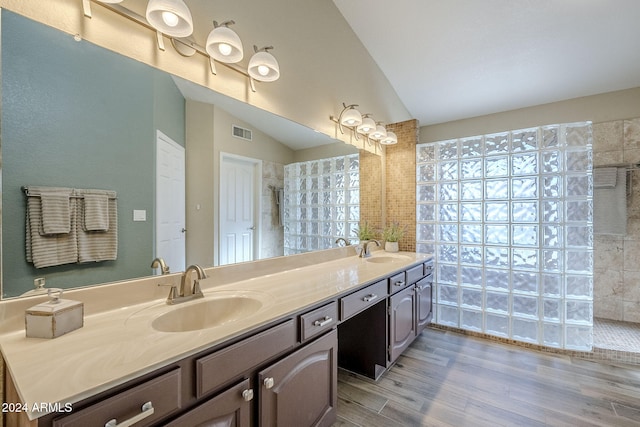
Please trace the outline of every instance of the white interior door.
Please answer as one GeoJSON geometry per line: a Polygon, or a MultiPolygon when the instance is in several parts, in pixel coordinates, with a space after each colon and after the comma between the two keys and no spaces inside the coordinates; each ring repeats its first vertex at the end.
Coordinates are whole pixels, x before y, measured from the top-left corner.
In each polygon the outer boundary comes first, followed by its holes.
{"type": "Polygon", "coordinates": [[[256,199],[258,161],[225,155],[221,155],[220,182],[220,196],[219,261],[220,265],[249,261],[256,259],[255,253],[257,232],[256,199]]]}
{"type": "Polygon", "coordinates": [[[185,207],[185,149],[158,130],[156,149],[156,197],[155,222],[156,238],[155,257],[162,257],[173,272],[183,271],[185,267],[186,250],[185,207]]]}

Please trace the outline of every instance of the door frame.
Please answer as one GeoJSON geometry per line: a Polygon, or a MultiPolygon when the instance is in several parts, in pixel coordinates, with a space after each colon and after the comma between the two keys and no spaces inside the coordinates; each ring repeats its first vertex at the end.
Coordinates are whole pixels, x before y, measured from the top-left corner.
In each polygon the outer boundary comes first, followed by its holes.
{"type": "MultiPolygon", "coordinates": [[[[262,187],[262,160],[225,152],[220,152],[218,172],[218,181],[219,185],[218,192],[218,198],[222,192],[223,184],[222,168],[225,161],[232,160],[248,163],[253,165],[255,174],[254,177],[254,195],[253,193],[254,205],[253,219],[256,228],[253,234],[253,256],[254,260],[260,259],[261,251],[261,232],[262,226],[261,219],[262,207],[261,203],[262,187]]],[[[221,243],[220,239],[221,231],[221,210],[222,204],[218,200],[217,219],[216,224],[218,231],[215,244],[216,248],[215,255],[216,265],[220,265],[220,259],[221,243]]]]}
{"type": "MultiPolygon", "coordinates": [[[[158,245],[158,213],[159,209],[158,202],[158,194],[160,191],[158,176],[158,146],[161,142],[165,144],[181,151],[183,163],[182,166],[182,180],[184,184],[183,195],[184,202],[183,206],[184,210],[182,214],[183,228],[186,228],[186,192],[187,188],[186,181],[186,148],[176,142],[170,137],[158,129],[156,131],[156,138],[154,146],[154,157],[155,179],[154,208],[154,240],[153,257],[160,257],[158,245]]],[[[186,234],[183,233],[184,246],[182,249],[182,256],[184,259],[184,266],[172,266],[170,261],[168,264],[174,271],[180,271],[186,267],[186,234]]]]}

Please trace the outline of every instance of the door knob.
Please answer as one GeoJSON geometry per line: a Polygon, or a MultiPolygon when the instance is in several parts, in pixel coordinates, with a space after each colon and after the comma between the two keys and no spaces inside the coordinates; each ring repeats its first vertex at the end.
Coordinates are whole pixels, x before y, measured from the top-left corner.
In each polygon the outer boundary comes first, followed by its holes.
{"type": "Polygon", "coordinates": [[[254,226],[247,228],[249,230],[254,230],[257,228],[254,226]]]}
{"type": "Polygon", "coordinates": [[[180,231],[182,232],[180,233],[185,233],[187,231],[186,228],[182,228],[180,231]]]}
{"type": "Polygon", "coordinates": [[[264,383],[265,388],[270,389],[274,386],[274,379],[271,377],[267,377],[269,378],[265,378],[263,383],[264,383]]]}
{"type": "Polygon", "coordinates": [[[247,401],[247,402],[252,400],[254,396],[253,390],[251,389],[247,389],[242,392],[242,396],[245,401],[247,401]]]}

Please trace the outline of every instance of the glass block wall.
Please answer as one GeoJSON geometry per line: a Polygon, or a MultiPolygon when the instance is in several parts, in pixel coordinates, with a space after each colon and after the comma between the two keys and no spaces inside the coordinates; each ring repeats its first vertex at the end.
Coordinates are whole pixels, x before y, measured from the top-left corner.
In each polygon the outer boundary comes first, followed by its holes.
{"type": "Polygon", "coordinates": [[[336,247],[335,240],[339,237],[354,239],[360,216],[359,154],[351,155],[290,164],[285,166],[285,203],[283,212],[284,240],[284,251],[286,255],[336,247]]]}
{"type": "Polygon", "coordinates": [[[434,253],[436,261],[436,323],[551,347],[579,350],[591,350],[593,317],[592,142],[591,123],[576,123],[542,127],[417,145],[417,248],[419,252],[434,253]]]}

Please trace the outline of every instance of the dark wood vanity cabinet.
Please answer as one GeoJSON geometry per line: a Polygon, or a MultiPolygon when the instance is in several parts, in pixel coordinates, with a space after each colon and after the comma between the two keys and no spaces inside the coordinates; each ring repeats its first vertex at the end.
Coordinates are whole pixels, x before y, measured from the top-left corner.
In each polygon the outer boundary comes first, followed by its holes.
{"type": "Polygon", "coordinates": [[[167,426],[171,427],[217,425],[240,427],[257,426],[331,426],[337,418],[337,366],[377,380],[413,341],[432,319],[432,264],[428,262],[409,268],[328,301],[324,301],[237,338],[233,342],[213,347],[75,404],[71,414],[49,414],[25,426],[102,426],[106,425],[167,426]]]}

